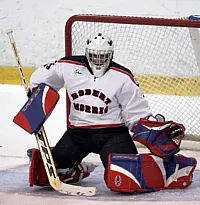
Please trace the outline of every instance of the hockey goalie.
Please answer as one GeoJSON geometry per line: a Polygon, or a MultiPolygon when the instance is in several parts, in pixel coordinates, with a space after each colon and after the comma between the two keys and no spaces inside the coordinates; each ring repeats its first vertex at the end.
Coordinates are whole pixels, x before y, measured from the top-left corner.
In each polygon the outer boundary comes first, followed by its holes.
{"type": "MultiPolygon", "coordinates": [[[[61,138],[51,150],[58,174],[61,180],[66,183],[72,183],[77,182],[89,176],[95,168],[94,164],[82,163],[83,159],[90,153],[94,153],[99,154],[102,163],[105,170],[104,176],[107,187],[113,191],[124,192],[142,192],[176,188],[180,189],[188,187],[191,183],[193,174],[196,164],[196,160],[177,154],[180,149],[181,140],[184,136],[185,129],[183,125],[172,121],[165,121],[162,115],[153,117],[151,109],[131,71],[125,67],[115,62],[113,58],[114,52],[113,41],[105,35],[99,33],[87,39],[86,44],[85,54],[78,56],[67,56],[50,64],[46,64],[38,68],[32,75],[30,81],[31,94],[29,99],[19,112],[14,118],[15,123],[31,134],[38,132],[40,128],[48,118],[56,105],[58,101],[59,97],[58,91],[66,84],[66,90],[71,104],[69,112],[69,119],[68,128],[61,138]],[[150,154],[138,154],[134,141],[137,141],[145,145],[150,150],[150,154]],[[130,131],[134,133],[131,138],[130,131]]],[[[48,180],[40,154],[37,149],[32,149],[27,152],[31,159],[29,175],[30,185],[39,185],[37,186],[49,185],[48,180]]],[[[60,119],[54,120],[58,124],[60,119]]]]}

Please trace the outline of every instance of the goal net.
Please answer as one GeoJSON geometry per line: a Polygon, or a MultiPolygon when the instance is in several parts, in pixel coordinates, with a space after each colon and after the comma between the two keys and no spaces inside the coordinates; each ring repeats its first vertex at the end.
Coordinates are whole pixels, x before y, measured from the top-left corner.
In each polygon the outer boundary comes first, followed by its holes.
{"type": "Polygon", "coordinates": [[[176,19],[140,17],[93,15],[75,15],[68,19],[65,28],[65,55],[83,55],[85,52],[86,40],[92,35],[100,32],[112,38],[114,43],[114,61],[119,63],[130,69],[135,76],[155,115],[161,112],[166,118],[166,120],[172,120],[183,124],[186,128],[186,135],[185,140],[188,140],[186,147],[190,149],[189,141],[193,141],[192,148],[200,149],[200,145],[197,144],[200,139],[200,32],[200,21],[183,19],[176,19]]]}

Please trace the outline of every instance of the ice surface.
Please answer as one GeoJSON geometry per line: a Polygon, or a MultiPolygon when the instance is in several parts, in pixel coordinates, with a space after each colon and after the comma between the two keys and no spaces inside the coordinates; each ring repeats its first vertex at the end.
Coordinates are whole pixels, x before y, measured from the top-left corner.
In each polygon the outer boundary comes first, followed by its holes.
{"type": "MultiPolygon", "coordinates": [[[[116,193],[109,190],[106,186],[104,182],[103,177],[104,170],[102,165],[99,165],[91,175],[91,176],[85,179],[77,185],[86,186],[91,186],[98,187],[98,194],[91,199],[98,201],[131,201],[180,201],[184,199],[186,201],[193,201],[200,200],[200,188],[199,184],[200,178],[200,171],[195,171],[194,176],[194,181],[192,185],[188,188],[183,190],[165,190],[156,192],[141,194],[128,194],[116,193]]],[[[9,193],[18,194],[37,196],[49,197],[54,198],[66,198],[66,196],[55,191],[49,187],[39,187],[35,186],[32,188],[29,187],[28,180],[28,165],[24,165],[11,169],[5,170],[0,172],[0,178],[5,180],[0,181],[0,191],[9,193]]],[[[80,196],[76,197],[72,196],[69,198],[76,198],[74,199],[80,198],[80,196]]],[[[82,196],[83,199],[88,198],[92,197],[87,197],[82,196]]]]}

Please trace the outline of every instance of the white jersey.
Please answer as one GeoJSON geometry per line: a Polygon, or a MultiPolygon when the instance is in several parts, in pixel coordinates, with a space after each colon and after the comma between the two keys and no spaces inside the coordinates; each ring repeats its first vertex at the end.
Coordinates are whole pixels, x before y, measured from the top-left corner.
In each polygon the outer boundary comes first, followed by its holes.
{"type": "Polygon", "coordinates": [[[75,127],[90,128],[99,128],[120,126],[125,124],[130,130],[137,123],[140,118],[144,118],[150,116],[152,113],[148,103],[137,84],[135,79],[130,70],[112,61],[108,70],[101,78],[95,78],[87,63],[85,56],[72,56],[70,57],[66,57],[51,64],[47,64],[38,68],[32,75],[30,81],[30,85],[31,89],[37,86],[41,83],[45,83],[55,90],[58,91],[66,84],[67,93],[71,102],[69,118],[70,127],[75,128],[75,127]]]}

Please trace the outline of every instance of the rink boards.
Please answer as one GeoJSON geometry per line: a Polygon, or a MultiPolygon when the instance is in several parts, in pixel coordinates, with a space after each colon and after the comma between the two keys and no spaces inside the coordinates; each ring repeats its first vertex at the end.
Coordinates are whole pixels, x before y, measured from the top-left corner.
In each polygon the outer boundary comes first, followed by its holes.
{"type": "MultiPolygon", "coordinates": [[[[143,92],[147,94],[162,94],[172,96],[170,95],[187,96],[200,96],[200,77],[180,77],[170,76],[150,75],[134,74],[137,80],[138,81],[143,92]],[[178,84],[178,88],[174,89],[178,84]],[[184,89],[187,87],[189,89],[184,89]],[[151,87],[151,89],[148,88],[151,87]]],[[[22,85],[22,84],[18,68],[16,67],[0,66],[0,84],[22,85]]],[[[28,84],[29,84],[30,78],[32,74],[36,69],[37,68],[32,68],[24,67],[23,69],[24,75],[28,84]]]]}

